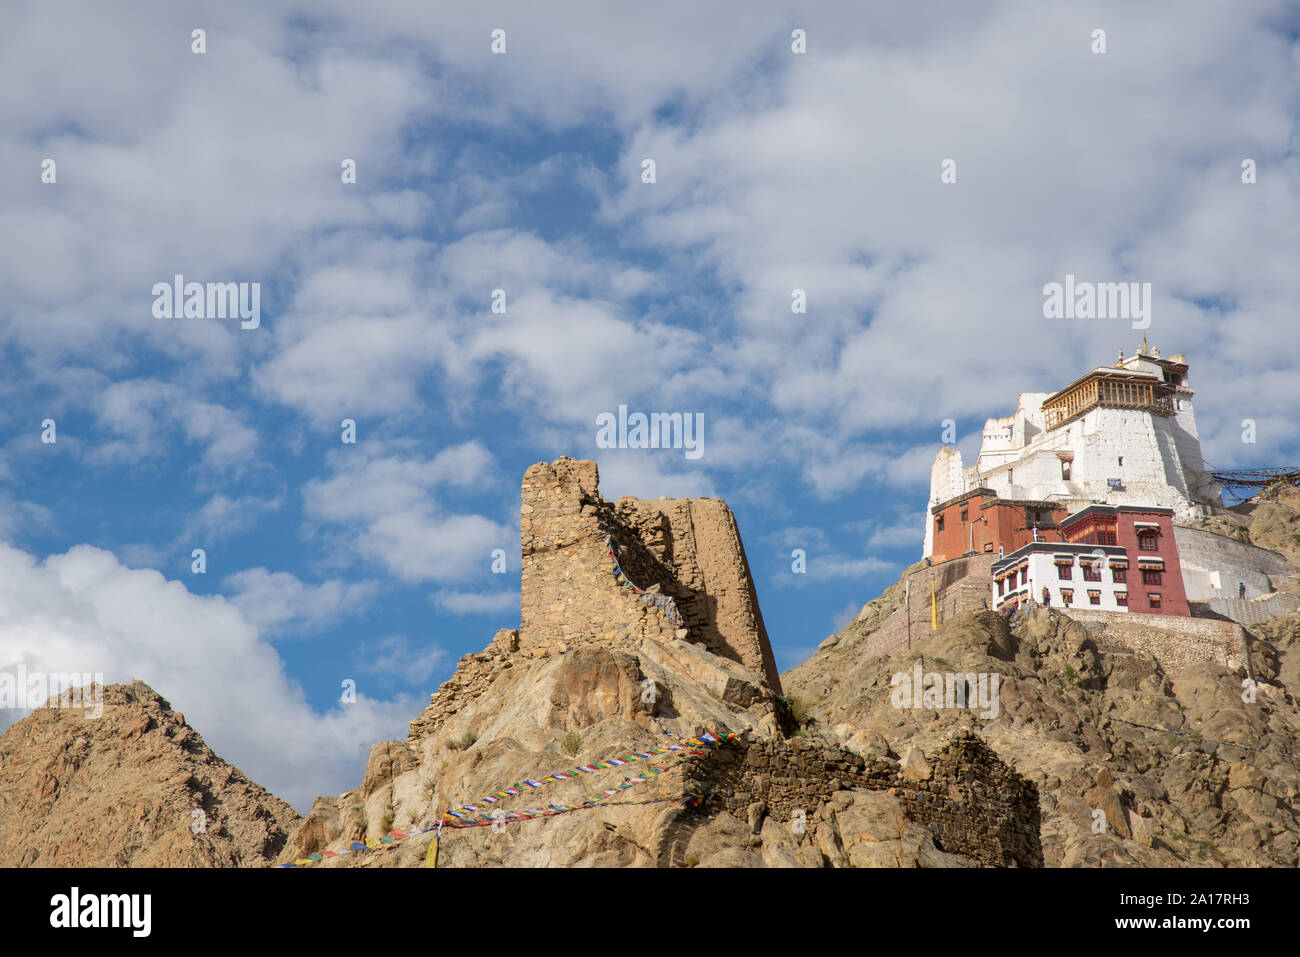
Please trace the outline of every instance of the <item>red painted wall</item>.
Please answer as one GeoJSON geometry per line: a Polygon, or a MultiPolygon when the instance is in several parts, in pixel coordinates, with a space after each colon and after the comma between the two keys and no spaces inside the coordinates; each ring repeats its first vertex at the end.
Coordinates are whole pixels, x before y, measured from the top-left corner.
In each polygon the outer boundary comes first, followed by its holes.
{"type": "Polygon", "coordinates": [[[1118,514],[1118,544],[1125,548],[1129,558],[1129,610],[1133,612],[1181,616],[1190,616],[1172,524],[1172,517],[1166,514],[1146,512],[1136,509],[1121,508],[1118,514]],[[1160,557],[1165,563],[1161,585],[1144,585],[1138,561],[1142,557],[1160,557]],[[1135,522],[1159,522],[1158,550],[1153,552],[1139,549],[1135,522]],[[1158,593],[1162,596],[1161,607],[1153,610],[1149,605],[1147,593],[1158,593]]]}
{"type": "MultiPolygon", "coordinates": [[[[996,555],[1000,545],[1007,554],[1034,540],[1032,530],[1027,527],[1024,507],[1001,502],[997,499],[974,496],[963,501],[951,503],[938,513],[932,513],[930,519],[933,523],[941,514],[944,519],[943,531],[935,530],[931,560],[938,563],[962,556],[971,549],[978,553],[985,553],[985,545],[991,545],[991,552],[996,555]],[[967,522],[961,522],[961,512],[964,507],[968,510],[967,522]]],[[[1055,529],[1040,529],[1039,541],[1062,541],[1060,533],[1055,529]]],[[[1059,521],[1066,514],[1063,508],[1052,513],[1053,520],[1059,521]]]]}
{"type": "MultiPolygon", "coordinates": [[[[1174,533],[1171,514],[1147,511],[1137,507],[1120,506],[1116,509],[1117,529],[1117,544],[1125,549],[1129,562],[1127,581],[1129,598],[1128,606],[1129,612],[1180,616],[1190,616],[1190,610],[1185,591],[1174,533]],[[1164,561],[1161,585],[1147,585],[1142,582],[1141,568],[1137,559],[1142,557],[1158,557],[1164,561]],[[1136,522],[1155,523],[1160,525],[1156,551],[1144,551],[1139,548],[1136,522]],[[1161,606],[1157,609],[1151,607],[1147,596],[1152,593],[1161,595],[1161,606]]],[[[1071,523],[1062,528],[1067,541],[1081,523],[1071,523]]]]}

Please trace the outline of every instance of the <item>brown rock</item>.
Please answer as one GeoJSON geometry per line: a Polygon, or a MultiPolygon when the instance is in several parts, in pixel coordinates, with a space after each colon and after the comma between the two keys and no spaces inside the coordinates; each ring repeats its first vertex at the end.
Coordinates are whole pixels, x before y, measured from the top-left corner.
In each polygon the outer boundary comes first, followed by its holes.
{"type": "Polygon", "coordinates": [[[102,688],[102,716],[87,721],[80,710],[46,706],[14,724],[0,738],[0,866],[137,867],[267,866],[300,820],[294,810],[217,757],[169,704],[141,681],[102,688]],[[202,832],[191,831],[196,807],[207,816],[202,832]],[[174,728],[182,725],[177,737],[148,733],[153,727],[174,728]]]}

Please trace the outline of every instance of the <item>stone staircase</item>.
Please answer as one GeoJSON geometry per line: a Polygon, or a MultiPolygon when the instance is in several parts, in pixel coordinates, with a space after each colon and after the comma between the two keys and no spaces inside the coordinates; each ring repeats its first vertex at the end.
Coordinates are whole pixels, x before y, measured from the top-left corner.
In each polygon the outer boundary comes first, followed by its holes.
{"type": "Polygon", "coordinates": [[[1248,625],[1262,622],[1275,615],[1289,614],[1300,608],[1300,597],[1282,592],[1274,592],[1270,594],[1249,599],[1231,598],[1216,598],[1204,603],[1211,610],[1242,625],[1248,625]]]}

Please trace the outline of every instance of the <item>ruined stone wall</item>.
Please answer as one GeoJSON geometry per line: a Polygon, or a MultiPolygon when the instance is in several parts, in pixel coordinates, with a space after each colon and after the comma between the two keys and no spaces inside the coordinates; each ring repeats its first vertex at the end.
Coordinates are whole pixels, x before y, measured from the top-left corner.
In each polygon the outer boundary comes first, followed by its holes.
{"type": "Polygon", "coordinates": [[[779,677],[742,542],[734,516],[723,500],[714,499],[670,499],[646,500],[624,497],[615,504],[616,514],[661,565],[671,569],[671,580],[664,586],[674,598],[692,638],[715,653],[748,666],[779,690],[779,677]]]}
{"type": "Polygon", "coordinates": [[[624,553],[621,560],[631,574],[641,574],[640,588],[666,584],[668,576],[625,530],[613,527],[613,509],[599,496],[596,463],[562,458],[550,464],[540,463],[526,470],[522,487],[521,522],[522,571],[520,649],[562,641],[607,640],[633,634],[676,640],[676,629],[614,580],[604,537],[613,531],[624,553]]]}
{"type": "Polygon", "coordinates": [[[653,502],[625,498],[616,507],[599,495],[596,463],[563,457],[551,463],[537,463],[525,472],[521,501],[522,575],[520,649],[636,637],[651,637],[663,641],[690,640],[752,669],[774,690],[780,692],[779,678],[734,518],[721,500],[666,499],[653,502]],[[606,538],[614,542],[624,576],[641,589],[658,591],[673,598],[684,620],[682,629],[614,577],[606,538]]]}
{"type": "Polygon", "coordinates": [[[816,831],[815,811],[841,789],[885,790],[899,798],[908,818],[930,830],[940,850],[968,856],[987,866],[1042,867],[1039,800],[1036,786],[1009,767],[975,734],[959,730],[947,744],[926,760],[910,764],[906,771],[895,762],[792,739],[752,742],[741,749],[723,748],[687,768],[690,784],[707,790],[715,805],[743,821],[760,812],[788,822],[796,810],[804,810],[809,831],[816,831]]]}

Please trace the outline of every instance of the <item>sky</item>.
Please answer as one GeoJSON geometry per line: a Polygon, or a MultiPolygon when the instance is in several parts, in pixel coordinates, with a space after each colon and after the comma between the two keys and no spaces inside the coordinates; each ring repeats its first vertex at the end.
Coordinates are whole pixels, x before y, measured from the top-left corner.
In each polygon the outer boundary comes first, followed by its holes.
{"type": "MultiPolygon", "coordinates": [[[[930,467],[948,419],[969,461],[986,417],[1011,414],[1020,391],[1053,391],[1141,342],[1187,356],[1204,456],[1218,469],[1300,465],[1300,163],[1300,13],[1283,2],[1180,2],[682,3],[140,2],[125,6],[35,1],[7,4],[0,62],[0,670],[101,672],[107,682],[144,680],[181,710],[217,753],[305,813],[313,798],[358,785],[371,744],[400,737],[459,659],[519,622],[519,481],[528,465],[565,455],[597,461],[604,497],[722,496],[736,513],[779,666],[795,666],[919,558],[930,467]],[[1065,278],[1152,284],[1150,328],[1125,319],[1045,318],[1043,286],[1065,278]],[[701,451],[600,447],[596,417],[619,409],[703,416],[701,451]],[[260,284],[258,318],[161,317],[155,285],[184,282],[260,284]]],[[[1,729],[26,711],[0,711],[1,729]]]]}

